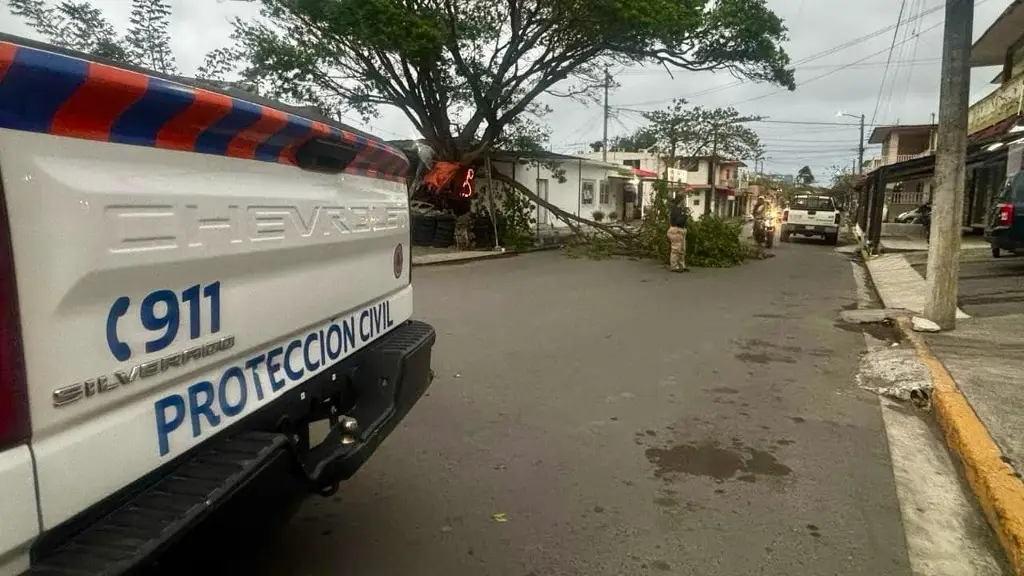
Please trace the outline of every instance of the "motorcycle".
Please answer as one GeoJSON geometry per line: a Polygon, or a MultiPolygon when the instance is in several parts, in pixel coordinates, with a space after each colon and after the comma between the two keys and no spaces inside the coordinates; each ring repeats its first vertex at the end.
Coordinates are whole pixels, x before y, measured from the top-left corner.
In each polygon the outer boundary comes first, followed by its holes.
{"type": "Polygon", "coordinates": [[[754,239],[757,244],[766,248],[770,248],[773,246],[776,229],[776,220],[774,214],[768,213],[763,217],[754,219],[754,239]]]}

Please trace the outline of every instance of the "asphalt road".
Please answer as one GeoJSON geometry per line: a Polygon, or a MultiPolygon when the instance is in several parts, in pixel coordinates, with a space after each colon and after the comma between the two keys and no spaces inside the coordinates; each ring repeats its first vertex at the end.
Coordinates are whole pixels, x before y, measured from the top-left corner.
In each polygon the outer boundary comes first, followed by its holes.
{"type": "Polygon", "coordinates": [[[647,262],[570,260],[554,252],[458,266],[415,269],[417,314],[438,330],[433,388],[365,468],[332,499],[312,498],[273,539],[230,554],[232,573],[279,575],[433,576],[778,575],[901,575],[911,573],[878,398],[853,383],[865,337],[835,323],[839,310],[857,305],[850,263],[826,245],[799,240],[777,246],[775,258],[724,270],[698,269],[689,274],[671,274],[647,262]]]}
{"type": "MultiPolygon", "coordinates": [[[[961,309],[969,315],[977,317],[990,317],[1011,314],[1020,314],[1024,309],[1024,258],[1005,253],[999,258],[993,258],[988,250],[977,249],[962,251],[958,287],[958,303],[961,309]]],[[[911,264],[922,276],[926,275],[927,253],[913,253],[906,256],[911,264]]]]}

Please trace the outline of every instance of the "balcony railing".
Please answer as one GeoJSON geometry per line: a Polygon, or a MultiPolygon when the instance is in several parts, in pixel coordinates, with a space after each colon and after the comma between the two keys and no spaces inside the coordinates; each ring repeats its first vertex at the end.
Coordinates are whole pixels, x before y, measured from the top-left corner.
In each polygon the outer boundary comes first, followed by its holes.
{"type": "MultiPolygon", "coordinates": [[[[924,151],[924,152],[913,154],[900,154],[892,157],[882,158],[882,165],[889,165],[920,158],[926,157],[932,155],[933,151],[924,151]]],[[[867,162],[865,162],[865,166],[867,166],[867,162]]]]}

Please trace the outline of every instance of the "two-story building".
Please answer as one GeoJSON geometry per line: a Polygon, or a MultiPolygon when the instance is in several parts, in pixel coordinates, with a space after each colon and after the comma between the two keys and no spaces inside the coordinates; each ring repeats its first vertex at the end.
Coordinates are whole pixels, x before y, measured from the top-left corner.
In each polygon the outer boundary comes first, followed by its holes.
{"type": "MultiPolygon", "coordinates": [[[[870,135],[868,144],[882,144],[882,151],[876,166],[892,165],[928,156],[934,154],[937,131],[937,124],[877,126],[870,135]]],[[[930,201],[932,192],[932,178],[928,176],[888,185],[886,192],[886,213],[890,219],[903,212],[930,201]]],[[[865,172],[869,171],[870,161],[865,161],[865,172]]]]}
{"type": "Polygon", "coordinates": [[[991,152],[985,160],[969,166],[965,190],[964,215],[965,225],[977,227],[982,226],[994,196],[1003,186],[1007,178],[1022,169],[1021,160],[1024,143],[1024,116],[1021,111],[1024,104],[1024,0],[1015,0],[979,38],[972,47],[970,63],[973,68],[1000,66],[1000,70],[992,82],[997,86],[987,95],[972,105],[969,112],[968,127],[969,143],[984,146],[985,152],[991,152]],[[1021,138],[1015,139],[1014,134],[1020,134],[1021,138]]]}
{"type": "MultiPolygon", "coordinates": [[[[1008,177],[1021,170],[1024,159],[1024,35],[1024,0],[1014,0],[972,46],[970,61],[972,67],[999,67],[1000,71],[994,82],[998,86],[987,95],[970,106],[968,117],[966,168],[962,224],[966,229],[981,230],[985,227],[987,214],[995,195],[1004,185],[1008,177]]],[[[862,192],[859,204],[858,224],[872,247],[877,246],[881,233],[884,191],[895,191],[898,184],[902,195],[912,183],[930,181],[934,175],[935,155],[924,151],[924,143],[930,141],[934,152],[936,136],[925,135],[932,130],[928,125],[914,128],[919,131],[912,138],[914,147],[904,147],[904,131],[884,150],[880,165],[857,184],[862,192]]],[[[871,142],[884,144],[890,133],[873,135],[871,142]]],[[[896,206],[889,206],[890,216],[898,212],[896,206]]]]}
{"type": "MultiPolygon", "coordinates": [[[[740,161],[719,156],[680,157],[675,160],[675,166],[670,166],[668,159],[650,151],[631,152],[611,150],[607,154],[607,162],[632,168],[641,176],[647,177],[641,188],[644,205],[649,205],[653,198],[653,179],[647,178],[653,173],[660,179],[667,177],[670,190],[686,195],[686,204],[695,219],[708,213],[724,217],[741,215],[747,212],[748,202],[745,193],[750,178],[746,165],[740,161]]],[[[585,154],[588,159],[596,160],[602,157],[601,151],[585,154]]]]}

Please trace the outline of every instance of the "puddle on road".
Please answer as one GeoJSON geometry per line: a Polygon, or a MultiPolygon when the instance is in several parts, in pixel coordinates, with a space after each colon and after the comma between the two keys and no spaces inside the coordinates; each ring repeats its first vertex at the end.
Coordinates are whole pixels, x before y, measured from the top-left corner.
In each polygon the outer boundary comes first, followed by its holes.
{"type": "Polygon", "coordinates": [[[724,448],[714,443],[707,442],[699,444],[682,444],[667,448],[648,448],[645,452],[648,459],[655,467],[655,477],[662,478],[668,475],[679,474],[708,477],[720,482],[731,479],[740,474],[738,479],[748,482],[754,482],[756,475],[787,476],[792,473],[792,469],[781,463],[771,453],[751,448],[740,448],[734,443],[734,448],[724,448]]]}

